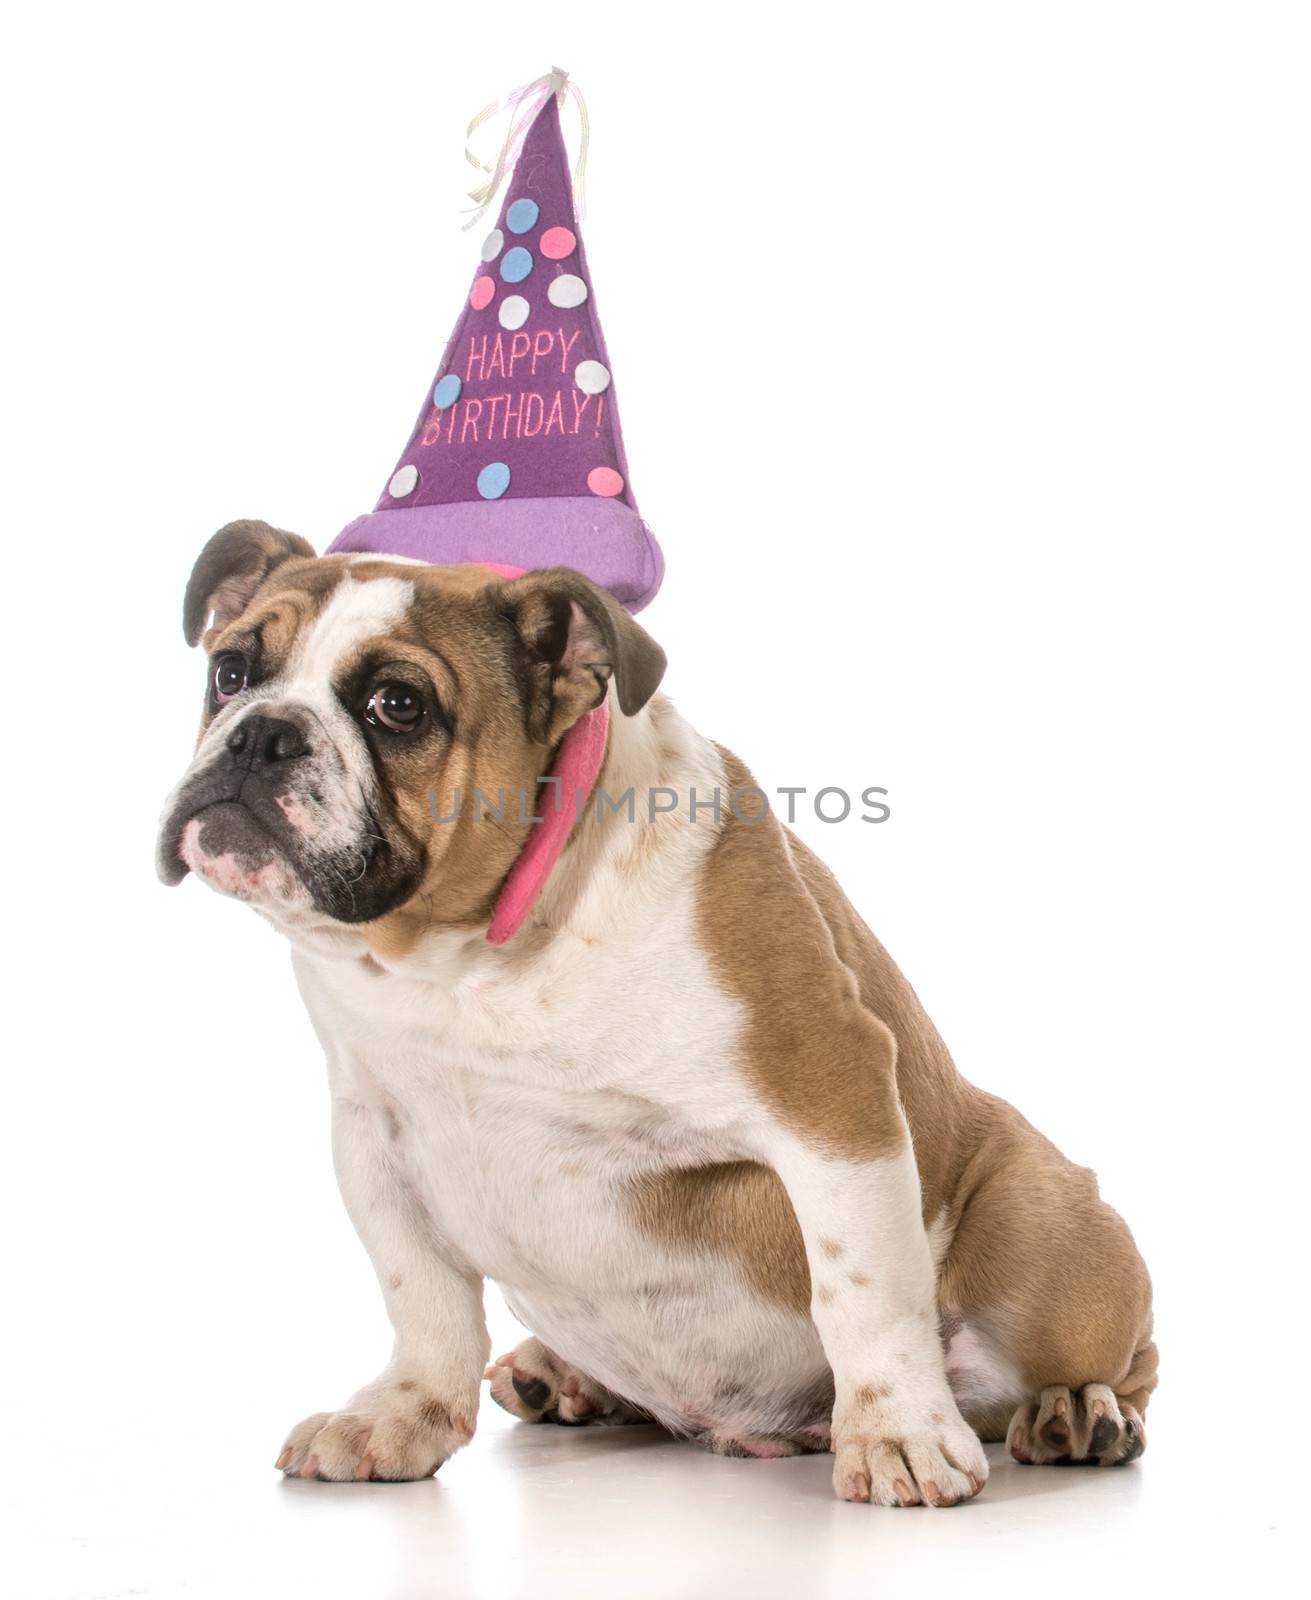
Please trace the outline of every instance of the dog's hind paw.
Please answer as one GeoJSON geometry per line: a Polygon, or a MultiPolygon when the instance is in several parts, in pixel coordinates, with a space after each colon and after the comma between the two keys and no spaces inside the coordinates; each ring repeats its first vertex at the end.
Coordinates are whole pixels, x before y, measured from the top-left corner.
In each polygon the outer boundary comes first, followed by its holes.
{"type": "Polygon", "coordinates": [[[650,1421],[649,1416],[569,1366],[535,1338],[527,1340],[510,1353],[500,1357],[483,1375],[489,1381],[491,1397],[504,1409],[521,1420],[576,1426],[590,1423],[612,1425],[650,1421]]]}
{"type": "Polygon", "coordinates": [[[1006,1443],[1012,1457],[1023,1464],[1088,1465],[1112,1466],[1130,1463],[1144,1452],[1146,1440],[1142,1418],[1134,1407],[1118,1400],[1110,1386],[1094,1382],[1074,1391],[1062,1386],[1046,1387],[1038,1397],[1020,1406],[1010,1422],[1006,1443]]]}

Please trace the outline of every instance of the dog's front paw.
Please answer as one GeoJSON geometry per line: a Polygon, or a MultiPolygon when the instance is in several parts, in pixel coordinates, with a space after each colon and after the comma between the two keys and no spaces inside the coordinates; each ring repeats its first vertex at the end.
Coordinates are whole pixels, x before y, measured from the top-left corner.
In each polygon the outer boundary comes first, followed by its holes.
{"type": "Polygon", "coordinates": [[[949,1391],[935,1405],[901,1407],[887,1393],[867,1385],[833,1422],[834,1490],[841,1499],[890,1506],[950,1506],[974,1497],[988,1480],[989,1467],[980,1441],[961,1416],[949,1391]]]}
{"type": "Polygon", "coordinates": [[[356,1395],[345,1410],[309,1416],[292,1430],[275,1465],[289,1477],[345,1481],[359,1480],[406,1481],[431,1477],[447,1458],[474,1435],[473,1409],[455,1410],[417,1377],[376,1382],[356,1395]]]}

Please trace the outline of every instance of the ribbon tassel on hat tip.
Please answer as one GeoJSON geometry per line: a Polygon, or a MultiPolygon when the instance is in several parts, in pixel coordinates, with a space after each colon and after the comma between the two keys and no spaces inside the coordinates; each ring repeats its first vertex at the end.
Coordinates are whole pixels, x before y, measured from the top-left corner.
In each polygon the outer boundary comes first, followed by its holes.
{"type": "Polygon", "coordinates": [[[578,155],[573,172],[573,192],[575,212],[580,221],[585,214],[584,186],[590,132],[588,112],[582,92],[565,69],[553,67],[550,72],[482,108],[469,123],[466,132],[465,158],[476,170],[488,174],[488,178],[468,193],[474,204],[472,214],[462,226],[465,232],[475,227],[495,198],[507,171],[514,166],[525,133],[547,100],[553,96],[562,108],[567,95],[573,98],[578,110],[580,130],[578,155]],[[485,162],[475,154],[469,142],[479,127],[506,109],[513,113],[495,162],[485,162]]]}
{"type": "MultiPolygon", "coordinates": [[[[579,571],[634,613],[654,598],[665,572],[660,547],[638,512],[620,422],[614,370],[596,308],[580,224],[590,125],[583,96],[566,71],[556,68],[483,108],[468,125],[467,140],[500,113],[509,113],[506,132],[494,160],[483,161],[466,142],[466,158],[485,178],[473,191],[473,227],[501,197],[497,220],[482,243],[471,287],[410,435],[374,509],[348,525],[328,550],[402,556],[438,565],[477,564],[504,578],[558,565],[579,571]],[[580,118],[579,151],[572,177],[561,129],[560,110],[572,102],[580,118]]],[[[539,823],[502,889],[487,937],[495,945],[510,939],[526,918],[595,785],[604,758],[609,713],[605,703],[573,724],[562,741],[544,791],[565,797],[554,814],[539,807],[539,823]]]]}

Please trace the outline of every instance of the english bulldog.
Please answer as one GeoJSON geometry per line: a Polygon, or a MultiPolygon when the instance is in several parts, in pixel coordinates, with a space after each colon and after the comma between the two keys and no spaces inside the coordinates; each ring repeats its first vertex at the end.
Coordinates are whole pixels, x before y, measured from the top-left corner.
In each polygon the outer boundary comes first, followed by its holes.
{"type": "Polygon", "coordinates": [[[767,1457],[831,1450],[836,1495],[888,1507],[956,1505],[979,1493],[990,1472],[981,1441],[1003,1440],[1020,1463],[1128,1464],[1144,1450],[1143,1412],[1157,1379],[1149,1277],[1126,1225],[1100,1198],[1093,1173],[1068,1161],[1010,1105],[963,1080],[909,985],[818,859],[771,814],[740,761],[695,732],[660,693],[663,652],[608,594],[566,568],[521,575],[355,555],[316,556],[306,541],[259,522],[224,527],[204,548],[185,591],[184,634],[209,654],[199,743],[162,817],[158,869],[169,884],[190,873],[249,904],[287,936],[300,989],[327,1057],[336,1168],[344,1200],[375,1267],[396,1337],[390,1362],[340,1409],[315,1414],[291,1429],[275,1465],[287,1475],[336,1481],[423,1479],[473,1436],[483,1379],[497,1402],[527,1423],[655,1424],[724,1456],[767,1457]],[[685,802],[667,810],[584,807],[519,932],[497,944],[486,936],[498,898],[540,821],[541,780],[573,726],[608,706],[601,782],[607,796],[673,791],[685,802]],[[490,1278],[532,1336],[492,1365],[482,1306],[490,1278]],[[528,797],[528,805],[459,806],[473,792],[528,797]]]}

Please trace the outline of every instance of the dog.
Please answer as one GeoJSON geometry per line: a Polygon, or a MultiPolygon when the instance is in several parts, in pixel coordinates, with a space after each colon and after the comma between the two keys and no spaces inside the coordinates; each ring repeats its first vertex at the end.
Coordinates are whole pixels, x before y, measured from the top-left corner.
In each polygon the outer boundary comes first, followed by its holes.
{"type": "Polygon", "coordinates": [[[772,815],[741,762],[694,731],[659,693],[664,653],[611,596],[568,568],[506,578],[486,569],[355,555],[317,557],[308,542],[262,523],[236,522],[216,533],[197,560],[184,597],[184,634],[210,658],[199,744],[161,822],[158,869],[169,884],[190,873],[253,907],[289,938],[299,986],[328,1059],[336,1168],[346,1205],[375,1266],[396,1338],[391,1362],[344,1406],[293,1427],[275,1465],[298,1478],[404,1480],[428,1477],[473,1435],[483,1379],[500,1404],[527,1422],[654,1423],[723,1455],[762,1457],[831,1450],[838,1497],[887,1506],[952,1506],[979,1493],[990,1470],[981,1442],[1003,1440],[1020,1463],[1125,1464],[1145,1449],[1144,1412],[1157,1375],[1149,1277],[1126,1225],[1099,1197],[1094,1174],[1069,1162],[1009,1105],[963,1080],[907,982],[815,856],[772,815]],[[485,936],[498,893],[532,833],[540,781],[568,729],[603,703],[610,708],[603,789],[736,798],[637,818],[593,805],[574,828],[525,926],[499,947],[485,936]],[[490,1366],[481,1291],[490,1277],[532,1337],[490,1366]],[[477,791],[530,797],[500,814],[456,803],[477,791]]]}

